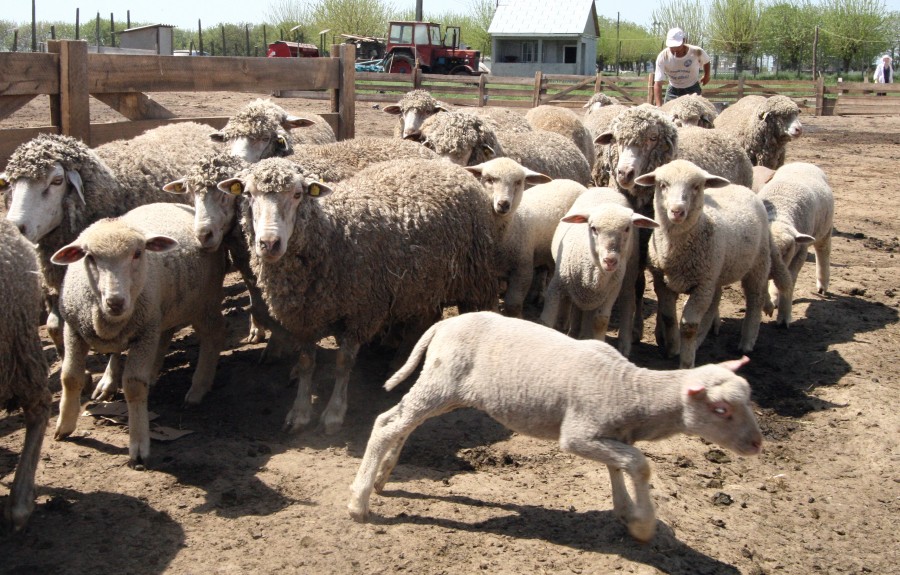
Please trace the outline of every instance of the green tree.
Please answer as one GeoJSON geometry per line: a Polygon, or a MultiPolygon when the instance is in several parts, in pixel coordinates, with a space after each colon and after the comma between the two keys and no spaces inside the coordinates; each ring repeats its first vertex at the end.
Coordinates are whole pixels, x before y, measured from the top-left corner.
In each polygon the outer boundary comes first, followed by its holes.
{"type": "Polygon", "coordinates": [[[897,40],[897,28],[890,29],[891,16],[882,0],[823,0],[823,40],[826,56],[833,57],[841,61],[843,73],[855,68],[862,69],[868,68],[879,53],[889,49],[897,40]]]}
{"type": "Polygon", "coordinates": [[[627,68],[636,71],[642,71],[644,62],[654,61],[660,50],[660,41],[652,32],[644,27],[629,21],[620,21],[617,35],[616,20],[605,17],[599,17],[600,36],[597,46],[598,63],[602,69],[615,62],[618,54],[621,69],[627,68]]]}
{"type": "Polygon", "coordinates": [[[761,3],[756,0],[711,0],[709,11],[709,31],[711,35],[710,45],[715,50],[734,54],[736,58],[736,74],[740,74],[743,69],[743,61],[749,56],[757,52],[759,41],[759,29],[761,13],[761,3]]]}
{"type": "Polygon", "coordinates": [[[690,44],[705,46],[709,40],[709,36],[706,21],[706,5],[700,0],[668,0],[660,4],[652,13],[654,35],[658,37],[661,45],[669,28],[678,27],[683,29],[690,44]]]}
{"type": "Polygon", "coordinates": [[[274,0],[270,4],[266,14],[267,21],[271,23],[273,28],[270,41],[281,39],[292,41],[302,38],[304,42],[315,38],[320,30],[315,28],[309,3],[298,0],[274,0]]]}
{"type": "Polygon", "coordinates": [[[381,0],[319,0],[312,5],[311,12],[311,19],[318,31],[330,29],[332,34],[344,33],[367,36],[381,36],[385,33],[392,10],[392,6],[381,0]]]}
{"type": "Polygon", "coordinates": [[[804,65],[811,63],[815,26],[819,17],[819,9],[807,0],[781,0],[764,8],[760,25],[759,40],[763,53],[774,56],[780,69],[795,69],[799,78],[804,65]]]}

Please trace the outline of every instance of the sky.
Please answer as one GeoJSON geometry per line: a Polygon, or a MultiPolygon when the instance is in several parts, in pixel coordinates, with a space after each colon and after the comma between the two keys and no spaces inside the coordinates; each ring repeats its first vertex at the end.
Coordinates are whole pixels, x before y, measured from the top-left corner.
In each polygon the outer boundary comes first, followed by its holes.
{"type": "MultiPolygon", "coordinates": [[[[80,8],[80,16],[82,23],[95,18],[98,12],[105,21],[113,13],[117,28],[124,25],[129,10],[133,21],[169,24],[184,28],[196,28],[198,19],[203,21],[204,27],[221,23],[264,22],[270,4],[270,0],[217,0],[213,2],[185,2],[181,0],[155,0],[151,2],[124,0],[36,0],[36,15],[38,20],[74,22],[76,8],[80,8]]],[[[597,6],[599,15],[615,19],[617,10],[621,11],[621,18],[640,24],[649,23],[652,19],[650,15],[659,0],[633,0],[617,6],[622,3],[601,0],[597,6]]],[[[26,23],[31,21],[31,0],[5,0],[0,18],[18,23],[26,23]]],[[[425,13],[460,12],[469,6],[469,0],[423,0],[425,13]]],[[[385,0],[399,10],[415,8],[416,0],[385,0]]],[[[900,0],[889,0],[897,4],[900,0]]]]}
{"type": "MultiPolygon", "coordinates": [[[[181,0],[155,0],[151,2],[124,0],[35,0],[37,20],[74,22],[76,8],[80,8],[80,19],[84,22],[96,17],[98,11],[103,19],[108,19],[111,12],[118,28],[126,22],[126,12],[130,10],[132,20],[136,21],[169,24],[184,28],[196,28],[198,19],[203,21],[204,27],[220,23],[263,22],[271,2],[267,0],[217,0],[213,2],[185,2],[181,0]]],[[[599,0],[597,4],[598,15],[615,19],[618,11],[622,19],[647,26],[652,20],[652,11],[661,0],[630,0],[624,3],[610,0],[599,0]]],[[[5,0],[0,18],[18,23],[30,23],[32,0],[5,0]]],[[[423,0],[425,13],[460,12],[469,5],[469,0],[423,0]]],[[[416,0],[385,0],[400,10],[415,8],[416,0]]],[[[888,11],[900,10],[900,0],[885,0],[888,11]]]]}

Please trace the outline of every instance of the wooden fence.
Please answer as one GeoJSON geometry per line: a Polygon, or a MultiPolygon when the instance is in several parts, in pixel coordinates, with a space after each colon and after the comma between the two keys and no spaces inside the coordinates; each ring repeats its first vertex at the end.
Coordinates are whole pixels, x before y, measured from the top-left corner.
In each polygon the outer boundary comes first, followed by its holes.
{"type": "Polygon", "coordinates": [[[321,114],[335,130],[339,139],[353,138],[355,131],[355,46],[344,44],[332,48],[333,58],[285,59],[281,58],[134,56],[89,53],[86,41],[54,41],[48,43],[49,53],[0,53],[0,69],[4,70],[0,84],[0,118],[7,117],[39,95],[50,95],[49,123],[42,127],[0,130],[0,166],[4,165],[17,146],[43,132],[58,133],[77,137],[93,147],[116,139],[133,137],[150,128],[181,121],[199,121],[221,129],[228,117],[180,117],[147,97],[146,92],[195,92],[218,91],[245,92],[275,92],[286,89],[316,90],[331,101],[331,112],[321,114]],[[129,121],[90,124],[90,95],[121,113],[129,121]]]}

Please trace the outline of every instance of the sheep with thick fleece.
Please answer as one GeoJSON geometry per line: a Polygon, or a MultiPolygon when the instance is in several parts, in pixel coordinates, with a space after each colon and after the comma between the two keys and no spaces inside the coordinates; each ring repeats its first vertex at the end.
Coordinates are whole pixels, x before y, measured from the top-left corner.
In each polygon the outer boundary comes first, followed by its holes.
{"type": "Polygon", "coordinates": [[[721,112],[715,120],[714,124],[715,128],[736,138],[748,155],[753,165],[760,165],[777,170],[785,161],[787,143],[802,134],[802,125],[799,119],[800,110],[796,103],[787,96],[777,95],[769,97],[750,95],[742,98],[721,112]]]}
{"type": "Polygon", "coordinates": [[[213,140],[224,143],[232,154],[252,163],[268,157],[282,157],[291,155],[295,146],[302,144],[323,144],[335,142],[336,138],[333,129],[322,117],[312,113],[306,113],[302,116],[294,116],[270,100],[258,99],[249,104],[228,120],[222,130],[211,135],[213,140]]]}
{"type": "Polygon", "coordinates": [[[158,376],[169,343],[177,330],[190,324],[200,341],[199,359],[184,403],[197,405],[212,386],[219,355],[225,340],[225,327],[221,309],[226,261],[224,250],[212,252],[201,249],[193,234],[194,210],[189,206],[173,204],[153,204],[138,207],[118,218],[103,219],[89,226],[71,243],[58,250],[52,258],[53,263],[67,267],[59,305],[64,324],[65,353],[61,370],[62,396],[54,438],[63,439],[75,430],[81,407],[80,395],[84,384],[85,358],[89,351],[113,354],[113,379],[122,381],[129,414],[129,460],[134,465],[146,463],[150,450],[149,422],[147,408],[148,389],[158,376]],[[127,359],[122,359],[121,353],[126,351],[127,359]]]}
{"type": "Polygon", "coordinates": [[[620,101],[616,97],[610,96],[602,92],[595,92],[583,107],[586,115],[593,113],[604,107],[615,105],[619,105],[620,101]]]}
{"type": "Polygon", "coordinates": [[[426,119],[440,112],[453,111],[452,107],[434,98],[427,90],[415,89],[404,94],[398,102],[384,107],[383,112],[398,116],[399,124],[395,129],[394,136],[398,138],[420,140],[422,126],[426,119]]]}
{"type": "Polygon", "coordinates": [[[477,181],[463,169],[448,162],[415,159],[375,164],[331,188],[313,178],[300,164],[281,158],[266,159],[218,185],[228,191],[239,185],[249,197],[243,221],[251,248],[251,262],[270,313],[293,335],[301,350],[295,372],[299,380],[297,398],[286,419],[286,428],[295,431],[312,421],[312,380],[317,340],[334,334],[339,344],[334,390],[320,418],[327,434],[339,431],[347,408],[347,384],[359,348],[396,323],[430,323],[440,316],[442,306],[456,304],[465,309],[494,309],[498,304],[490,203],[477,181]]]}
{"type": "Polygon", "coordinates": [[[746,358],[698,367],[687,371],[658,371],[636,367],[606,343],[593,340],[579,342],[542,325],[489,313],[467,313],[435,324],[419,340],[406,364],[384,384],[389,391],[410,376],[424,359],[424,365],[414,385],[396,406],[378,416],[350,492],[347,511],[356,522],[368,520],[371,491],[381,492],[398,460],[403,445],[411,433],[427,419],[462,407],[478,408],[517,433],[558,442],[560,450],[605,464],[610,474],[614,514],[625,522],[632,537],[643,542],[652,539],[657,525],[649,485],[651,470],[646,457],[633,444],[638,441],[654,441],[679,433],[692,434],[746,456],[760,453],[763,439],[750,402],[750,385],[734,372],[746,362],[746,358]],[[634,501],[627,491],[623,471],[633,481],[634,501]]]}
{"type": "Polygon", "coordinates": [[[329,144],[317,145],[302,145],[296,147],[293,155],[288,158],[297,161],[307,167],[325,182],[336,182],[349,178],[371,164],[390,160],[401,161],[407,158],[438,159],[438,154],[415,141],[381,137],[362,136],[329,144]]]}
{"type": "Polygon", "coordinates": [[[681,368],[693,368],[697,349],[718,317],[718,306],[724,286],[740,281],[745,295],[745,315],[742,325],[739,351],[751,353],[757,339],[762,311],[767,299],[766,288],[770,271],[771,241],[765,207],[759,197],[746,187],[730,184],[726,179],[711,174],[684,160],[675,160],[635,179],[638,185],[654,187],[654,219],[661,226],[652,233],[649,249],[649,265],[658,302],[656,329],[657,342],[669,357],[679,354],[681,368]],[[678,324],[676,316],[677,296],[682,293],[689,294],[678,324]]]}
{"type": "Polygon", "coordinates": [[[533,224],[519,209],[527,187],[552,181],[549,177],[529,170],[509,158],[496,158],[487,162],[465,168],[480,180],[486,196],[490,198],[494,223],[496,259],[495,266],[500,278],[506,279],[507,288],[504,297],[504,314],[521,318],[523,304],[533,277],[535,246],[531,243],[533,224]]]}
{"type": "Polygon", "coordinates": [[[571,139],[556,133],[542,130],[535,130],[531,132],[519,133],[500,131],[495,133],[504,156],[511,158],[530,169],[547,175],[554,179],[570,179],[589,186],[591,179],[591,165],[571,139]]]}
{"type": "Polygon", "coordinates": [[[615,119],[630,107],[619,104],[614,104],[598,107],[594,104],[585,114],[583,121],[584,125],[589,131],[594,139],[595,157],[592,163],[592,181],[595,186],[615,186],[611,181],[612,168],[609,163],[610,145],[599,144],[596,140],[600,135],[608,130],[615,119]]]}
{"type": "Polygon", "coordinates": [[[478,116],[456,112],[447,112],[430,116],[421,126],[420,139],[423,145],[437,154],[460,166],[469,166],[481,164],[495,157],[505,156],[494,131],[488,121],[478,116]]]}
{"type": "Polygon", "coordinates": [[[698,94],[689,94],[675,98],[663,104],[660,109],[671,117],[677,127],[690,126],[695,126],[708,129],[714,128],[714,121],[718,115],[716,108],[709,100],[698,94]]]}
{"type": "Polygon", "coordinates": [[[66,269],[50,264],[50,258],[58,249],[71,242],[90,224],[102,218],[120,215],[137,206],[155,202],[172,202],[179,199],[161,190],[161,186],[148,186],[142,174],[126,180],[135,187],[121,183],[117,174],[92,150],[79,140],[64,135],[42,134],[18,147],[9,159],[5,172],[0,175],[0,190],[5,191],[9,204],[7,219],[14,223],[26,238],[37,246],[49,315],[47,323],[48,331],[58,349],[62,349],[61,325],[55,303],[66,269]]]}
{"type": "Polygon", "coordinates": [[[580,119],[574,112],[566,108],[548,105],[541,105],[531,109],[526,113],[525,118],[534,130],[542,130],[559,134],[571,140],[583,154],[592,167],[596,155],[593,141],[593,136],[580,119]]]}
{"type": "Polygon", "coordinates": [[[484,106],[486,107],[466,107],[457,109],[458,112],[474,115],[487,121],[495,131],[518,132],[528,132],[532,131],[532,127],[524,115],[519,112],[505,108],[484,106]]]}
{"type": "Polygon", "coordinates": [[[677,149],[676,158],[689,161],[709,172],[724,178],[735,184],[748,187],[752,186],[754,174],[752,165],[749,158],[736,139],[720,131],[696,126],[685,126],[678,128],[677,149]]]}
{"type": "MultiPolygon", "coordinates": [[[[549,327],[556,327],[561,308],[568,312],[570,337],[593,338],[604,341],[613,305],[619,297],[621,288],[627,276],[639,272],[637,229],[658,227],[655,221],[633,211],[624,195],[610,188],[590,188],[579,196],[558,225],[552,244],[555,268],[547,290],[541,321],[549,327]]],[[[630,352],[635,308],[632,276],[620,300],[620,333],[618,349],[626,358],[630,352]]]]}
{"type": "Polygon", "coordinates": [[[826,175],[819,167],[808,163],[797,162],[785,164],[778,169],[758,194],[769,212],[771,234],[777,255],[787,268],[791,278],[787,287],[782,288],[775,283],[770,284],[769,293],[778,310],[776,324],[788,326],[792,319],[792,303],[793,289],[800,271],[806,259],[808,248],[812,245],[816,258],[817,291],[821,294],[827,292],[829,283],[831,242],[834,212],[834,197],[826,175]]]}
{"type": "Polygon", "coordinates": [[[17,464],[5,511],[6,522],[14,531],[24,527],[34,508],[34,482],[44,434],[51,411],[51,396],[48,386],[48,367],[44,356],[39,333],[41,298],[39,268],[34,248],[20,233],[11,222],[0,220],[0,298],[4,303],[0,308],[0,406],[11,409],[16,405],[22,408],[26,425],[24,445],[17,464]]]}

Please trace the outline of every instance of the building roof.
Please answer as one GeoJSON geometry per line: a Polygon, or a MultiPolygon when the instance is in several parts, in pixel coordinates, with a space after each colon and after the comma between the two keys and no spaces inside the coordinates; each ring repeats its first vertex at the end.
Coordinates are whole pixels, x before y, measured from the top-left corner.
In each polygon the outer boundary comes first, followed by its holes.
{"type": "Polygon", "coordinates": [[[175,28],[175,25],[159,24],[154,24],[152,25],[148,25],[130,28],[116,32],[118,34],[137,31],[153,28],[175,28]]]}
{"type": "Polygon", "coordinates": [[[600,36],[594,0],[499,0],[496,10],[488,31],[492,35],[581,35],[588,29],[593,28],[595,35],[600,36]],[[594,25],[589,27],[589,21],[594,25]]]}

